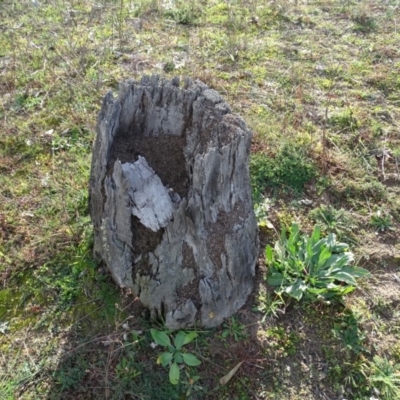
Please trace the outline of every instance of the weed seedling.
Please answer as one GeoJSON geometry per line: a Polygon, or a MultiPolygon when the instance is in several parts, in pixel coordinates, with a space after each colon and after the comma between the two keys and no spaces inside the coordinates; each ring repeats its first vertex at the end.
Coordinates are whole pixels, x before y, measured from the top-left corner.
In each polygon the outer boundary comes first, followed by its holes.
{"type": "Polygon", "coordinates": [[[117,365],[115,370],[117,378],[122,381],[130,381],[137,377],[141,372],[136,369],[136,366],[134,357],[134,353],[131,351],[129,351],[126,356],[122,357],[121,359],[117,365]]]}
{"type": "Polygon", "coordinates": [[[193,341],[198,336],[196,332],[192,332],[186,333],[182,331],[178,331],[178,332],[173,339],[173,344],[171,343],[171,339],[167,331],[160,331],[155,329],[151,329],[151,335],[156,344],[167,348],[168,350],[160,355],[156,362],[164,367],[169,366],[169,379],[171,384],[175,385],[179,383],[180,375],[180,368],[178,364],[185,364],[188,366],[199,366],[202,362],[194,355],[182,350],[183,346],[193,341]]]}
{"type": "Polygon", "coordinates": [[[383,210],[379,209],[376,213],[371,216],[370,225],[376,229],[376,232],[383,232],[386,230],[393,230],[392,225],[392,219],[391,215],[384,212],[383,210]]]}
{"type": "Polygon", "coordinates": [[[309,213],[310,217],[317,223],[320,225],[322,232],[333,233],[340,237],[348,236],[352,236],[352,229],[356,227],[354,221],[351,217],[343,208],[338,210],[330,205],[326,206],[322,204],[321,206],[313,210],[309,213]]]}
{"type": "Polygon", "coordinates": [[[221,336],[225,339],[229,336],[233,337],[235,341],[245,340],[247,336],[246,331],[246,326],[237,321],[233,316],[229,321],[224,323],[223,326],[225,328],[221,336]]]}
{"type": "Polygon", "coordinates": [[[279,314],[284,314],[286,306],[285,302],[281,295],[277,293],[272,294],[268,292],[265,294],[260,294],[258,297],[258,305],[254,309],[254,311],[258,311],[264,314],[262,321],[263,323],[267,317],[273,317],[278,318],[279,314]]]}
{"type": "Polygon", "coordinates": [[[356,15],[352,18],[355,24],[354,29],[355,32],[359,32],[365,34],[371,33],[377,29],[377,24],[375,20],[371,17],[363,13],[362,14],[356,15]]]}
{"type": "Polygon", "coordinates": [[[351,313],[347,313],[342,319],[341,322],[335,325],[333,331],[334,336],[341,339],[347,349],[358,355],[366,351],[364,344],[366,337],[366,332],[360,329],[357,318],[351,313]]]}

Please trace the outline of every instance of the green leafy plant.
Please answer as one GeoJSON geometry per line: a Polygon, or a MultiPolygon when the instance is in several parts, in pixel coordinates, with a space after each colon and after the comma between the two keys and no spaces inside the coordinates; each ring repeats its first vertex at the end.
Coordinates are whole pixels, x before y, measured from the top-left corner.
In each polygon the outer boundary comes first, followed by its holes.
{"type": "Polygon", "coordinates": [[[340,322],[335,324],[332,331],[335,337],[336,337],[342,341],[347,349],[358,355],[366,351],[367,350],[364,344],[366,337],[366,332],[361,329],[356,316],[352,313],[346,313],[342,318],[340,322]]]}
{"type": "Polygon", "coordinates": [[[266,292],[268,293],[258,295],[258,305],[252,310],[260,312],[264,314],[262,321],[266,318],[272,316],[276,318],[281,314],[284,314],[286,305],[286,304],[280,293],[274,293],[266,292]]]}
{"type": "Polygon", "coordinates": [[[117,378],[122,381],[126,381],[130,382],[139,375],[142,373],[137,369],[137,364],[136,364],[133,351],[128,351],[126,356],[122,357],[119,362],[116,366],[115,370],[117,378]]]}
{"type": "Polygon", "coordinates": [[[2,377],[4,376],[0,375],[0,387],[1,399],[8,400],[13,400],[14,398],[14,390],[15,382],[8,380],[7,377],[2,377]]]}
{"type": "Polygon", "coordinates": [[[387,359],[376,355],[371,363],[371,367],[369,379],[370,384],[378,390],[381,396],[381,399],[385,400],[400,399],[400,364],[394,364],[387,359]]]}
{"type": "Polygon", "coordinates": [[[387,194],[387,189],[382,183],[368,175],[364,176],[365,177],[354,179],[356,180],[345,178],[340,182],[334,182],[334,191],[338,197],[343,196],[348,199],[361,199],[366,197],[372,198],[376,201],[384,199],[387,194]]]}
{"type": "Polygon", "coordinates": [[[191,332],[187,333],[179,330],[173,339],[173,344],[167,331],[160,331],[155,329],[151,329],[150,332],[155,343],[168,349],[168,350],[160,355],[156,362],[164,367],[169,366],[169,379],[171,384],[175,385],[179,383],[180,375],[180,369],[179,364],[185,364],[188,366],[197,366],[201,364],[201,361],[194,355],[182,350],[183,346],[193,341],[198,335],[196,332],[191,332]]]}
{"type": "Polygon", "coordinates": [[[345,367],[344,374],[344,381],[345,385],[355,389],[358,393],[363,394],[365,393],[367,389],[366,380],[367,372],[369,369],[369,364],[364,356],[361,355],[356,358],[356,360],[352,362],[344,362],[345,367]]]}
{"type": "Polygon", "coordinates": [[[186,398],[192,398],[191,396],[195,395],[200,395],[204,396],[206,392],[204,387],[203,386],[199,384],[200,376],[196,374],[192,374],[191,371],[187,371],[185,370],[186,379],[182,379],[182,387],[184,388],[185,392],[186,398]]]}
{"type": "Polygon", "coordinates": [[[222,333],[222,338],[227,338],[228,336],[232,336],[236,342],[244,339],[247,337],[246,332],[246,326],[242,324],[233,317],[228,321],[223,324],[224,329],[222,333]]]}
{"type": "Polygon", "coordinates": [[[304,294],[311,300],[321,299],[326,300],[347,294],[354,290],[356,286],[356,278],[368,276],[369,272],[362,268],[349,265],[353,262],[353,254],[348,251],[348,245],[344,243],[337,243],[335,235],[331,233],[325,238],[321,238],[321,232],[319,226],[315,226],[311,236],[301,235],[298,224],[292,224],[290,235],[287,237],[285,228],[282,231],[280,240],[276,242],[275,247],[267,246],[265,251],[266,263],[269,267],[267,282],[272,286],[277,287],[276,292],[280,294],[284,293],[298,300],[302,298],[304,294]]]}
{"type": "Polygon", "coordinates": [[[393,230],[392,225],[392,219],[391,215],[384,212],[383,210],[379,209],[376,213],[372,215],[370,221],[370,225],[375,228],[377,232],[383,232],[386,230],[393,230]]]}
{"type": "Polygon", "coordinates": [[[335,233],[337,237],[352,236],[352,229],[356,227],[353,218],[343,209],[337,209],[330,205],[322,205],[309,212],[309,216],[320,226],[322,232],[335,233]]]}
{"type": "Polygon", "coordinates": [[[54,375],[57,383],[61,392],[64,391],[70,390],[77,387],[82,384],[87,368],[88,368],[86,360],[80,357],[78,357],[64,365],[56,371],[54,375]]]}

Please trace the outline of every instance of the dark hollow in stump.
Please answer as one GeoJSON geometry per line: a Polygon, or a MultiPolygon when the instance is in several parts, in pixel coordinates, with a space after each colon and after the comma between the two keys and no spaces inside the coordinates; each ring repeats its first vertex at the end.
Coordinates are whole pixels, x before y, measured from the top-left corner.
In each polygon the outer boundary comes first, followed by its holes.
{"type": "Polygon", "coordinates": [[[121,84],[118,98],[114,99],[111,93],[105,96],[98,121],[90,181],[90,207],[94,230],[94,253],[96,258],[105,262],[117,283],[139,297],[142,303],[151,310],[153,316],[163,318],[168,329],[177,329],[189,326],[215,327],[242,307],[251,291],[258,253],[258,232],[252,205],[248,163],[252,135],[242,119],[232,114],[230,108],[216,92],[200,82],[186,79],[181,89],[178,78],[162,81],[156,76],[142,78],[140,82],[128,81],[121,84]]]}

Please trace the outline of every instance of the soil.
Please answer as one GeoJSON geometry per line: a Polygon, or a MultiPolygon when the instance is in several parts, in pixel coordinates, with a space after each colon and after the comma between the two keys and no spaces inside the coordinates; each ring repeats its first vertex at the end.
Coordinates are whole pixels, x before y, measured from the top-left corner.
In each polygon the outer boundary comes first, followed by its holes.
{"type": "Polygon", "coordinates": [[[136,135],[132,132],[126,132],[117,134],[112,148],[109,165],[112,167],[118,158],[122,163],[134,163],[140,155],[145,158],[150,166],[160,178],[165,186],[172,189],[182,197],[187,196],[189,185],[189,178],[186,169],[186,163],[183,151],[185,144],[185,138],[171,135],[162,135],[155,137],[147,137],[136,135]]]}

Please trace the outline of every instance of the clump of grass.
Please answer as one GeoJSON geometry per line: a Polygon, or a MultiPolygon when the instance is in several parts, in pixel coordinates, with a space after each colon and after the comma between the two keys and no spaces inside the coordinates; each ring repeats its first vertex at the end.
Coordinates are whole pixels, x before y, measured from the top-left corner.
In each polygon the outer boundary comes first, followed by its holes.
{"type": "Polygon", "coordinates": [[[203,10],[201,6],[198,2],[189,1],[175,1],[173,6],[166,9],[164,12],[165,17],[171,19],[179,24],[186,25],[194,25],[198,23],[199,19],[203,13],[203,10]]]}
{"type": "Polygon", "coordinates": [[[359,128],[360,124],[356,117],[355,117],[353,112],[351,109],[347,109],[349,110],[335,114],[330,117],[328,121],[333,127],[337,128],[342,132],[354,132],[359,128]]]}
{"type": "Polygon", "coordinates": [[[333,186],[333,192],[337,194],[338,196],[342,196],[347,199],[355,199],[364,200],[367,198],[373,199],[374,201],[378,201],[383,199],[386,197],[387,191],[386,187],[382,183],[370,176],[367,175],[361,178],[355,179],[345,178],[340,181],[335,182],[333,186]]]}
{"type": "Polygon", "coordinates": [[[343,208],[337,209],[331,205],[322,205],[310,211],[309,215],[313,221],[321,227],[321,231],[323,232],[336,234],[338,238],[350,237],[354,236],[352,232],[356,226],[354,218],[345,210],[343,208]]]}
{"type": "Polygon", "coordinates": [[[370,225],[378,232],[383,232],[386,230],[393,230],[392,216],[388,213],[381,209],[379,209],[371,216],[370,221],[370,225]]]}
{"type": "Polygon", "coordinates": [[[359,318],[353,313],[347,310],[337,323],[336,322],[332,331],[334,336],[340,339],[344,345],[346,349],[355,354],[358,355],[367,351],[368,351],[365,342],[367,333],[360,327],[359,318]]]}
{"type": "Polygon", "coordinates": [[[352,19],[354,23],[354,31],[366,34],[376,31],[378,26],[374,18],[370,16],[365,13],[361,13],[353,16],[352,19]]]}
{"type": "Polygon", "coordinates": [[[368,379],[370,383],[373,387],[377,389],[380,395],[383,400],[391,400],[400,398],[400,364],[395,364],[386,358],[385,357],[375,356],[370,366],[370,374],[368,379]]]}

